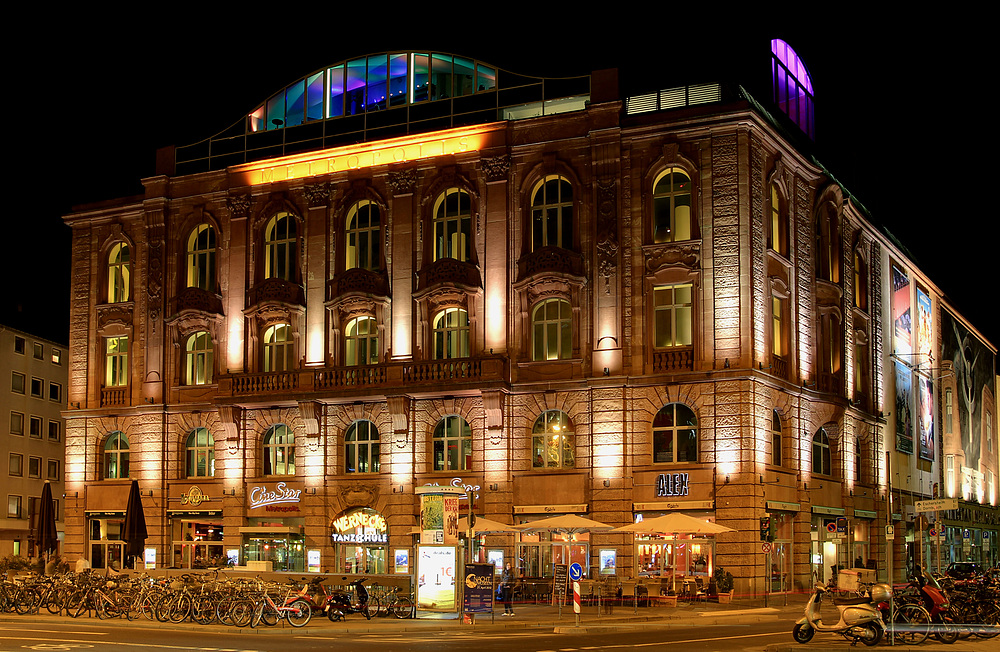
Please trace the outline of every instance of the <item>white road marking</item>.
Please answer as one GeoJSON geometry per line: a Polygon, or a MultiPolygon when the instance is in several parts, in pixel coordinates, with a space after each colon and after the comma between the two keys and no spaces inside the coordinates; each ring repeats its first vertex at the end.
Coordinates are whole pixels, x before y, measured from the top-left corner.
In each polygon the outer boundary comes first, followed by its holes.
{"type": "MultiPolygon", "coordinates": [[[[44,639],[40,638],[8,637],[0,636],[0,640],[21,641],[38,641],[40,645],[58,645],[58,648],[40,647],[36,649],[63,649],[71,647],[93,647],[93,642],[70,639],[44,639]]],[[[189,650],[201,652],[223,652],[221,648],[213,648],[171,645],[163,645],[144,643],[135,643],[111,641],[101,641],[101,646],[109,646],[113,645],[125,647],[178,650],[189,650]]],[[[263,652],[259,650],[243,650],[240,652],[263,652]]],[[[21,647],[30,648],[33,646],[23,645],[21,647]]]]}

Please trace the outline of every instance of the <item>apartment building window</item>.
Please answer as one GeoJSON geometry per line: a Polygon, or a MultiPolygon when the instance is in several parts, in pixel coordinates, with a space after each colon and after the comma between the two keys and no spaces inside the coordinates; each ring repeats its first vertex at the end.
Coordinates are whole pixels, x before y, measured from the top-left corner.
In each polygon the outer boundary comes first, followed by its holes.
{"type": "Polygon", "coordinates": [[[33,342],[33,355],[34,359],[40,360],[44,360],[44,347],[42,343],[37,342],[33,342]]]}
{"type": "Polygon", "coordinates": [[[553,298],[540,302],[534,309],[532,315],[533,337],[533,360],[538,361],[564,359],[572,358],[572,309],[569,302],[563,299],[553,298]]]}
{"type": "Polygon", "coordinates": [[[692,284],[669,285],[657,286],[653,288],[654,317],[654,345],[658,348],[688,346],[692,345],[692,284]]]}
{"type": "Polygon", "coordinates": [[[536,420],[532,429],[532,467],[537,469],[575,468],[575,435],[568,415],[560,410],[546,410],[536,420]]]}
{"type": "Polygon", "coordinates": [[[817,474],[828,475],[832,475],[832,462],[830,441],[827,433],[825,429],[821,427],[816,433],[813,438],[812,449],[812,472],[817,474]]]}
{"type": "Polygon", "coordinates": [[[780,415],[776,409],[772,409],[771,436],[771,450],[772,464],[776,466],[782,465],[782,427],[780,415]]]}
{"type": "Polygon", "coordinates": [[[275,324],[266,329],[264,339],[264,372],[282,372],[291,370],[294,366],[294,343],[291,324],[275,324]]]}
{"type": "Polygon", "coordinates": [[[44,389],[44,381],[40,378],[32,377],[30,385],[30,395],[35,398],[42,398],[44,389]]]}
{"type": "Polygon", "coordinates": [[[186,441],[186,465],[188,478],[205,477],[214,477],[214,463],[215,443],[212,435],[207,428],[201,427],[192,430],[189,434],[186,441]]]}
{"type": "Polygon", "coordinates": [[[7,517],[18,519],[22,518],[22,496],[14,495],[8,495],[8,512],[7,517]]]}
{"type": "Polygon", "coordinates": [[[433,321],[433,332],[434,344],[433,349],[434,359],[445,359],[464,358],[469,356],[469,335],[470,335],[468,314],[465,310],[458,308],[449,308],[438,313],[433,321]]]}
{"type": "Polygon", "coordinates": [[[103,450],[104,471],[103,478],[108,479],[123,479],[129,477],[129,467],[130,449],[128,439],[122,431],[114,431],[106,439],[103,450]]]}
{"type": "Polygon", "coordinates": [[[206,331],[198,331],[187,338],[185,356],[185,385],[202,385],[211,384],[213,380],[213,367],[214,363],[213,356],[214,348],[210,334],[206,331]]]}
{"type": "Polygon", "coordinates": [[[685,172],[678,168],[668,168],[657,177],[653,189],[653,242],[658,243],[684,241],[692,238],[692,205],[691,180],[685,172]]]}
{"type": "Polygon", "coordinates": [[[554,246],[568,249],[572,247],[573,229],[573,189],[569,181],[559,175],[550,175],[538,182],[533,190],[531,202],[531,235],[532,251],[547,246],[554,246]]]}
{"type": "Polygon", "coordinates": [[[31,438],[42,439],[42,417],[32,415],[29,418],[29,435],[31,438]]]}
{"type": "Polygon", "coordinates": [[[128,336],[117,336],[105,338],[106,362],[105,387],[120,387],[128,384],[128,336]]]}
{"type": "Polygon", "coordinates": [[[12,411],[10,414],[10,434],[23,436],[24,432],[24,414],[19,412],[12,411]]]}
{"type": "Polygon", "coordinates": [[[376,321],[373,317],[363,316],[351,320],[347,326],[345,340],[345,364],[350,366],[378,364],[378,331],[376,321]]]}
{"type": "Polygon", "coordinates": [[[265,230],[264,245],[264,272],[265,278],[276,278],[291,282],[295,281],[297,241],[297,226],[296,219],[293,215],[286,213],[281,213],[271,218],[265,230]]]}
{"type": "Polygon", "coordinates": [[[451,415],[440,420],[433,433],[433,455],[435,471],[450,471],[467,470],[471,468],[472,448],[471,427],[461,416],[451,415]]]}
{"type": "Polygon", "coordinates": [[[362,200],[353,205],[348,214],[346,222],[346,269],[356,269],[354,268],[376,271],[380,268],[381,239],[380,234],[380,210],[378,205],[368,200],[362,200]]]}
{"type": "Polygon", "coordinates": [[[782,197],[776,184],[771,184],[770,191],[771,198],[770,203],[770,227],[768,233],[768,248],[787,258],[788,254],[788,218],[782,197]]]}
{"type": "Polygon", "coordinates": [[[24,374],[17,372],[12,372],[11,391],[18,394],[25,394],[25,384],[26,378],[24,374]]]}
{"type": "Polygon", "coordinates": [[[60,461],[51,459],[47,461],[47,478],[50,480],[60,480],[60,461]]]}
{"type": "Polygon", "coordinates": [[[453,258],[462,261],[471,261],[471,198],[465,190],[458,188],[449,188],[436,199],[433,214],[434,260],[453,258]]]}
{"type": "Polygon", "coordinates": [[[673,403],[665,406],[655,415],[652,425],[653,463],[698,462],[698,426],[694,410],[681,403],[673,403]]]}
{"type": "Polygon", "coordinates": [[[48,440],[53,442],[57,442],[61,440],[61,425],[59,421],[49,420],[48,423],[48,440]]]}
{"type": "Polygon", "coordinates": [[[49,387],[49,400],[59,403],[62,399],[61,395],[62,389],[61,384],[52,382],[50,380],[49,387]]]}
{"type": "Polygon", "coordinates": [[[358,420],[351,424],[345,434],[345,472],[350,473],[378,473],[380,466],[380,452],[379,433],[374,423],[366,420],[358,420]]]}
{"type": "Polygon", "coordinates": [[[282,476],[295,474],[295,448],[294,433],[287,425],[278,424],[268,430],[263,439],[263,476],[282,476]]]}
{"type": "Polygon", "coordinates": [[[23,456],[18,453],[9,453],[9,475],[18,477],[23,475],[23,456]]]}
{"type": "Polygon", "coordinates": [[[57,365],[61,365],[62,353],[60,349],[54,348],[51,351],[51,362],[57,365]]]}
{"type": "Polygon", "coordinates": [[[118,243],[112,247],[108,259],[108,303],[128,302],[130,295],[130,254],[128,245],[124,243],[118,243]]]}
{"type": "Polygon", "coordinates": [[[28,477],[39,479],[41,478],[41,469],[42,459],[39,457],[29,456],[29,460],[28,477]]]}
{"type": "Polygon", "coordinates": [[[186,287],[194,287],[209,292],[214,292],[215,280],[216,239],[213,227],[208,224],[201,224],[195,227],[188,238],[186,262],[186,287]]]}
{"type": "Polygon", "coordinates": [[[19,336],[15,336],[13,345],[14,347],[14,353],[23,355],[25,352],[26,342],[25,338],[19,336]]]}

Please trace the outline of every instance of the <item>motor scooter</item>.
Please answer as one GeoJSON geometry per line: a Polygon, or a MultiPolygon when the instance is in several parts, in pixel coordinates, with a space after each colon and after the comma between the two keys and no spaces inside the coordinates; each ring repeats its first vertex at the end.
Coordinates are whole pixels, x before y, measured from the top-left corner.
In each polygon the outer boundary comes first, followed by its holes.
{"type": "Polygon", "coordinates": [[[832,598],[833,604],[837,607],[839,614],[838,622],[831,624],[824,623],[821,619],[820,609],[823,598],[830,592],[824,584],[817,584],[815,589],[806,606],[804,615],[796,623],[791,632],[795,642],[808,643],[816,632],[840,633],[853,642],[861,641],[867,646],[875,646],[881,641],[885,627],[876,605],[883,600],[887,600],[892,591],[889,586],[884,584],[877,584],[872,587],[869,597],[847,598],[832,598]]]}
{"type": "Polygon", "coordinates": [[[944,643],[949,644],[955,643],[959,637],[959,629],[953,624],[949,610],[949,604],[941,586],[934,577],[922,567],[917,567],[911,580],[910,586],[919,589],[924,608],[929,612],[931,621],[934,625],[932,629],[934,636],[944,643]]]}
{"type": "MultiPolygon", "coordinates": [[[[354,613],[363,613],[369,621],[372,617],[372,613],[369,608],[369,593],[364,583],[368,579],[363,577],[347,583],[347,587],[354,587],[353,593],[343,589],[336,589],[330,592],[324,609],[329,619],[335,622],[344,619],[347,614],[354,613]]],[[[343,581],[347,581],[348,577],[342,577],[343,581]]]]}

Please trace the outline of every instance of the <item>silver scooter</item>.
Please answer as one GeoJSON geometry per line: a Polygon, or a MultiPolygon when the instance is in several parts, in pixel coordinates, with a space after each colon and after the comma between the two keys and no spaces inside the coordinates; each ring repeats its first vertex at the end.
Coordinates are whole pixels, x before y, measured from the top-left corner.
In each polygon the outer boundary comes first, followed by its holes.
{"type": "Polygon", "coordinates": [[[820,609],[823,597],[830,592],[824,584],[817,584],[815,590],[806,606],[804,615],[796,623],[791,632],[795,642],[808,643],[817,631],[842,634],[854,643],[860,641],[867,646],[875,646],[881,641],[885,628],[877,604],[882,601],[888,601],[891,594],[891,588],[885,584],[877,584],[872,587],[869,597],[845,598],[831,598],[839,613],[839,621],[834,624],[824,623],[821,619],[820,609]]]}

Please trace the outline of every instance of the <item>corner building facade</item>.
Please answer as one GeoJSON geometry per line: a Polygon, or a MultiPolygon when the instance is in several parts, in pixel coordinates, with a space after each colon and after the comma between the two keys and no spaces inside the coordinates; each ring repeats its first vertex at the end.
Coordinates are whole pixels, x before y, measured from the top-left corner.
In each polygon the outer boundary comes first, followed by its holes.
{"type": "MultiPolygon", "coordinates": [[[[151,548],[160,567],[269,561],[276,570],[393,573],[418,539],[421,485],[468,487],[476,514],[510,525],[570,512],[616,526],[676,510],[728,526],[734,533],[676,542],[621,533],[492,535],[477,536],[477,555],[496,550],[516,558],[526,576],[550,576],[553,564],[579,561],[594,578],[611,565],[620,577],[709,574],[719,565],[735,574],[737,592],[793,589],[830,577],[834,565],[886,567],[887,497],[931,497],[931,482],[889,487],[895,424],[890,414],[892,340],[891,266],[904,266],[929,294],[935,325],[947,309],[939,293],[843,190],[746,91],[724,83],[669,88],[645,95],[621,95],[615,71],[598,71],[558,98],[523,76],[505,87],[504,71],[466,59],[480,82],[462,90],[458,65],[420,95],[418,54],[405,56],[408,96],[375,112],[369,95],[338,100],[335,65],[292,84],[239,124],[242,140],[217,135],[204,157],[179,148],[164,173],[144,180],[145,194],[67,215],[73,234],[73,292],[66,444],[66,547],[100,567],[121,557],[120,527],[130,478],[140,480],[151,548]],[[771,556],[762,551],[760,523],[771,516],[771,556]],[[842,516],[850,531],[827,531],[842,516]],[[292,95],[303,87],[305,110],[292,95]],[[432,95],[445,82],[454,92],[432,95]]],[[[927,463],[902,460],[930,478],[943,477],[940,453],[927,463]]],[[[897,570],[909,554],[903,526],[891,542],[897,570]]]]}

